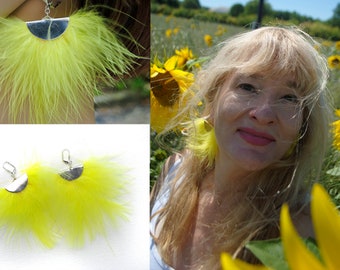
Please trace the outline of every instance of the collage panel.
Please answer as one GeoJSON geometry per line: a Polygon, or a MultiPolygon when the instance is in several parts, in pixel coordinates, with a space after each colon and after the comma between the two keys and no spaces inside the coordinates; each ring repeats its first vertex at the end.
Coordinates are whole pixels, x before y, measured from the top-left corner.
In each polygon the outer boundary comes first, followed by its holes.
{"type": "Polygon", "coordinates": [[[0,124],[117,124],[121,123],[134,124],[149,124],[149,89],[148,85],[150,42],[150,1],[130,0],[126,1],[90,0],[27,0],[5,1],[1,0],[0,5],[0,61],[1,76],[0,124]]]}
{"type": "Polygon", "coordinates": [[[321,3],[317,1],[225,0],[185,0],[181,1],[153,0],[151,4],[151,41],[150,98],[151,156],[150,183],[151,187],[150,220],[150,270],[186,269],[308,269],[312,267],[331,268],[340,265],[336,250],[340,245],[337,237],[339,228],[340,184],[339,180],[340,120],[339,70],[340,66],[340,4],[334,0],[321,3]]]}
{"type": "Polygon", "coordinates": [[[147,143],[149,136],[149,125],[30,125],[3,125],[0,143],[0,254],[1,268],[6,270],[23,269],[73,269],[77,270],[132,269],[149,269],[149,226],[148,222],[149,208],[149,147],[147,143]]]}

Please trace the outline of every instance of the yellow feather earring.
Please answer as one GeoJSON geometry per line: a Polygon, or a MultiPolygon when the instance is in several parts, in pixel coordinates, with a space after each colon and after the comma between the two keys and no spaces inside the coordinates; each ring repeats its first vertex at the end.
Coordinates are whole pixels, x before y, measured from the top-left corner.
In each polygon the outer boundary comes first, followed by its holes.
{"type": "Polygon", "coordinates": [[[218,146],[216,140],[214,127],[204,118],[198,118],[193,121],[193,123],[187,132],[188,137],[187,137],[186,141],[188,149],[192,150],[195,156],[202,160],[207,159],[208,166],[212,166],[214,164],[215,158],[218,152],[218,146]]]}
{"type": "Polygon", "coordinates": [[[80,10],[67,18],[55,19],[49,17],[48,9],[51,3],[44,0],[47,4],[46,17],[39,21],[25,22],[15,18],[0,18],[0,104],[9,114],[9,121],[15,123],[25,118],[25,123],[69,123],[74,115],[81,119],[80,112],[82,107],[95,97],[97,80],[111,85],[115,83],[113,76],[117,78],[128,72],[135,56],[127,50],[110,29],[106,21],[94,11],[88,11],[80,10]]]}
{"type": "Polygon", "coordinates": [[[109,157],[97,158],[91,158],[81,163],[72,161],[68,150],[62,151],[62,161],[66,167],[56,176],[55,183],[56,191],[54,199],[54,210],[58,219],[58,224],[65,239],[72,246],[83,246],[88,240],[92,240],[98,235],[105,236],[109,227],[115,226],[120,218],[127,218],[128,214],[128,206],[123,201],[122,197],[126,192],[126,170],[120,165],[114,162],[109,157]]]}
{"type": "Polygon", "coordinates": [[[10,242],[14,240],[25,239],[29,241],[31,236],[35,237],[47,247],[52,248],[57,239],[57,235],[53,232],[53,228],[55,220],[50,211],[50,194],[54,194],[48,181],[51,174],[51,170],[38,164],[29,167],[25,172],[18,176],[15,168],[10,162],[5,162],[3,168],[11,174],[13,181],[7,187],[0,189],[0,228],[5,232],[2,234],[3,240],[10,242]]]}

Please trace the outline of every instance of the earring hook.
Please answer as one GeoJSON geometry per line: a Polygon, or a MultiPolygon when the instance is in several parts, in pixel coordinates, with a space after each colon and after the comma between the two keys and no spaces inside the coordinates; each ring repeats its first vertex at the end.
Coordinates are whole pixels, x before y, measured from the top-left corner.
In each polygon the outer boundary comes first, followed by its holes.
{"type": "Polygon", "coordinates": [[[16,167],[12,164],[9,162],[7,161],[3,163],[3,169],[8,172],[11,176],[13,180],[12,184],[11,182],[7,187],[5,187],[6,190],[12,193],[17,193],[23,191],[26,187],[28,183],[28,177],[26,173],[21,175],[18,178],[17,175],[17,171],[16,167]]]}
{"type": "Polygon", "coordinates": [[[64,149],[62,152],[62,162],[68,166],[68,168],[67,170],[63,170],[60,174],[60,176],[66,180],[71,181],[76,179],[80,177],[82,173],[84,168],[82,164],[74,166],[73,167],[73,163],[71,159],[71,155],[69,150],[68,149],[64,149]]]}
{"type": "Polygon", "coordinates": [[[68,164],[70,171],[72,168],[72,162],[70,152],[68,149],[64,149],[62,152],[62,160],[67,166],[68,164]]]}
{"type": "Polygon", "coordinates": [[[15,166],[9,162],[7,161],[3,163],[3,169],[9,173],[13,179],[14,180],[15,180],[17,171],[15,166]]]}

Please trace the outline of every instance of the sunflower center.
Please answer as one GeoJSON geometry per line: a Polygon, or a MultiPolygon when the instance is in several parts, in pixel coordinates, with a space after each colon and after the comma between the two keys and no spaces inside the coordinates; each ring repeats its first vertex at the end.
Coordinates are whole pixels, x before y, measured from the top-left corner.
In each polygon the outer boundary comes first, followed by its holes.
{"type": "Polygon", "coordinates": [[[154,78],[152,78],[150,83],[151,85],[151,89],[154,95],[158,101],[162,106],[170,107],[174,105],[178,99],[180,94],[180,91],[179,86],[175,79],[173,78],[169,72],[165,72],[167,73],[160,73],[154,78]]]}

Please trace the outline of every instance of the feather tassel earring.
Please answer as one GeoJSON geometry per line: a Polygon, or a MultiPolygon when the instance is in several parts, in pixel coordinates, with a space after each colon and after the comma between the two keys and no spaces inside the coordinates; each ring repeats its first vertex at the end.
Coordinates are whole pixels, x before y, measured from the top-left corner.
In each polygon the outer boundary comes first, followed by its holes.
{"type": "Polygon", "coordinates": [[[192,125],[187,133],[188,136],[186,141],[188,149],[189,147],[197,157],[202,160],[207,159],[208,163],[208,166],[212,166],[214,164],[215,158],[218,152],[218,146],[216,141],[215,130],[213,126],[204,118],[198,118],[194,120],[192,125]]]}
{"type": "Polygon", "coordinates": [[[128,208],[126,204],[122,202],[122,195],[124,195],[126,188],[126,170],[120,165],[113,162],[108,158],[92,158],[82,163],[76,163],[71,160],[69,150],[64,150],[62,154],[62,160],[66,167],[57,176],[55,183],[57,191],[54,198],[54,204],[57,208],[58,223],[67,242],[72,246],[83,246],[87,240],[92,240],[98,235],[106,235],[108,226],[113,227],[120,218],[127,218],[128,214],[128,208]]]}
{"type": "Polygon", "coordinates": [[[6,161],[2,167],[12,175],[13,182],[6,187],[0,190],[0,227],[3,231],[3,237],[8,241],[23,239],[29,240],[32,235],[42,242],[46,247],[52,248],[57,240],[57,236],[52,229],[54,223],[54,219],[51,215],[50,208],[50,198],[51,187],[48,181],[52,171],[38,164],[36,164],[28,168],[25,173],[17,177],[16,168],[10,163],[6,161]]]}
{"type": "Polygon", "coordinates": [[[26,123],[67,123],[74,121],[70,119],[69,114],[76,115],[81,120],[80,110],[84,104],[88,104],[88,100],[92,100],[96,92],[96,86],[99,80],[111,85],[115,83],[112,75],[117,78],[128,72],[136,56],[126,49],[110,29],[104,19],[94,11],[86,11],[80,10],[67,18],[53,19],[48,16],[40,21],[28,22],[27,23],[15,18],[0,18],[0,105],[7,110],[11,122],[16,123],[24,117],[26,123]]]}

